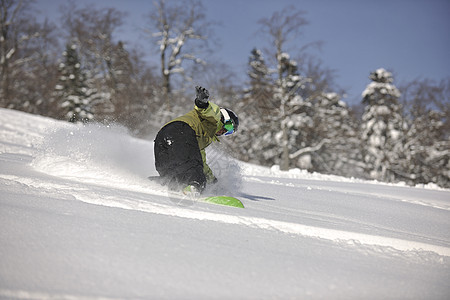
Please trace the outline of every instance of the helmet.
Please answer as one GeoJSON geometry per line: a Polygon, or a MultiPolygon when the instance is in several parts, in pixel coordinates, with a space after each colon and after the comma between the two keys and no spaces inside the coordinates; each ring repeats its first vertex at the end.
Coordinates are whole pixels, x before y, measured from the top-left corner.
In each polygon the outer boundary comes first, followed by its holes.
{"type": "Polygon", "coordinates": [[[238,117],[232,110],[225,108],[221,108],[220,111],[222,115],[221,121],[223,122],[224,126],[223,126],[227,131],[224,135],[229,135],[237,131],[239,126],[239,121],[238,117]]]}

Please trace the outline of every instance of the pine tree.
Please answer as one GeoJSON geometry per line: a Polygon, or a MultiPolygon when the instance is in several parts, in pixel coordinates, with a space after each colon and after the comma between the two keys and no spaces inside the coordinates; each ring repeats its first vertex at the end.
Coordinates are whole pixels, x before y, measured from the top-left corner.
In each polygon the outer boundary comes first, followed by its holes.
{"type": "Polygon", "coordinates": [[[262,53],[259,49],[254,48],[251,52],[251,55],[249,59],[249,69],[247,73],[250,79],[249,83],[250,87],[247,91],[249,97],[261,99],[265,100],[263,105],[267,107],[267,101],[271,96],[272,84],[272,80],[270,76],[270,71],[266,63],[262,53]]]}
{"type": "Polygon", "coordinates": [[[362,94],[363,98],[363,102],[366,106],[362,119],[362,126],[363,158],[371,177],[378,180],[387,181],[394,181],[397,173],[401,172],[398,165],[398,161],[403,151],[403,141],[404,123],[401,112],[401,108],[398,102],[400,96],[400,92],[393,84],[393,79],[392,74],[384,69],[381,68],[371,73],[369,77],[372,81],[366,88],[362,94]]]}
{"type": "Polygon", "coordinates": [[[415,81],[403,87],[402,92],[402,99],[405,104],[405,113],[408,118],[409,127],[405,139],[403,168],[408,176],[405,176],[405,181],[410,184],[425,184],[433,182],[443,187],[450,187],[450,143],[448,127],[449,122],[449,102],[450,88],[450,80],[437,83],[428,79],[415,81]]]}
{"type": "Polygon", "coordinates": [[[110,97],[108,97],[113,106],[115,119],[124,124],[130,124],[131,119],[129,117],[133,118],[132,114],[133,96],[133,87],[136,88],[133,81],[134,77],[132,64],[129,57],[129,53],[126,51],[122,42],[118,42],[117,46],[112,49],[110,55],[106,61],[106,66],[108,74],[106,81],[110,97]]]}
{"type": "Polygon", "coordinates": [[[291,154],[298,149],[297,139],[303,131],[307,131],[312,124],[311,113],[311,104],[308,99],[301,97],[299,92],[307,82],[308,78],[301,76],[298,71],[297,62],[291,59],[287,53],[281,53],[278,57],[278,78],[276,82],[276,92],[274,96],[275,101],[280,105],[277,111],[278,119],[277,123],[281,124],[281,131],[275,136],[275,140],[279,146],[281,152],[280,169],[284,170],[288,170],[292,159],[297,157],[299,153],[291,154]]]}
{"type": "Polygon", "coordinates": [[[450,155],[449,151],[450,147],[450,140],[443,138],[444,132],[443,113],[434,110],[430,110],[414,118],[406,137],[405,152],[404,150],[405,158],[404,169],[408,176],[406,177],[408,184],[428,183],[433,182],[443,187],[450,187],[450,155]]]}
{"type": "Polygon", "coordinates": [[[95,89],[89,89],[87,82],[87,78],[86,73],[82,70],[81,65],[75,44],[67,44],[66,50],[63,54],[64,58],[64,62],[59,65],[59,70],[61,75],[58,83],[55,88],[55,93],[60,102],[60,105],[65,112],[65,118],[70,122],[80,123],[81,122],[85,123],[93,119],[91,103],[97,96],[95,89]]]}
{"type": "Polygon", "coordinates": [[[275,108],[273,100],[273,82],[270,76],[270,71],[260,50],[255,48],[251,52],[248,63],[248,69],[247,74],[249,78],[249,88],[244,91],[245,95],[237,105],[236,109],[239,113],[239,116],[243,123],[240,127],[239,135],[236,135],[234,144],[239,145],[237,150],[240,154],[240,158],[246,161],[259,164],[269,164],[273,163],[267,156],[269,145],[273,139],[267,136],[272,130],[272,123],[269,119],[273,116],[273,109],[275,108]],[[257,139],[248,138],[256,136],[261,137],[257,139]]]}
{"type": "Polygon", "coordinates": [[[298,91],[307,79],[299,75],[297,63],[289,58],[289,54],[283,53],[279,56],[278,79],[273,79],[271,75],[276,74],[267,67],[261,53],[255,49],[250,57],[248,74],[250,78],[250,87],[246,92],[246,96],[239,106],[239,113],[246,121],[247,126],[242,126],[240,145],[244,147],[246,155],[249,161],[267,165],[280,164],[283,169],[287,169],[291,162],[291,153],[297,150],[297,138],[304,128],[311,124],[308,112],[308,105],[299,95],[298,91]],[[249,136],[258,138],[248,139],[249,136]]]}
{"type": "MultiPolygon", "coordinates": [[[[331,138],[338,140],[335,130],[330,134],[331,123],[337,128],[341,128],[343,133],[346,127],[352,135],[352,143],[357,143],[355,136],[355,124],[344,118],[350,118],[348,109],[339,98],[337,94],[321,92],[313,85],[309,77],[301,75],[296,61],[291,59],[287,53],[280,53],[278,57],[277,72],[268,68],[259,50],[254,49],[251,54],[248,65],[249,87],[246,91],[244,99],[240,102],[238,111],[245,125],[235,139],[240,148],[238,152],[242,153],[240,159],[269,166],[279,164],[281,169],[287,169],[291,167],[298,167],[312,171],[327,170],[331,173],[338,168],[338,161],[342,163],[347,158],[346,164],[356,164],[357,155],[341,155],[340,160],[335,158],[333,162],[324,162],[319,155],[331,138]],[[334,95],[336,100],[325,108],[325,101],[315,101],[318,95],[334,95]],[[334,113],[341,115],[340,119],[335,117],[338,121],[327,115],[325,111],[331,109],[328,107],[338,107],[342,110],[334,113]],[[329,123],[322,119],[316,118],[319,114],[323,117],[329,117],[329,123]],[[347,121],[348,126],[334,123],[347,121]],[[334,166],[335,168],[326,167],[327,163],[334,166]],[[312,164],[313,155],[317,158],[312,164]],[[320,108],[324,113],[319,112],[320,108]]],[[[343,143],[347,142],[346,147],[354,150],[356,146],[350,146],[347,138],[350,134],[349,132],[340,142],[336,142],[329,152],[337,149],[342,150],[344,148],[343,143]]],[[[323,154],[323,159],[329,158],[323,154]]]]}
{"type": "Polygon", "coordinates": [[[332,92],[328,93],[324,92],[315,98],[313,109],[313,124],[308,139],[311,145],[316,145],[317,150],[307,154],[311,165],[309,168],[317,172],[347,176],[361,177],[364,171],[361,165],[360,160],[359,146],[360,142],[358,134],[358,125],[356,119],[352,116],[351,112],[346,103],[342,101],[337,93],[332,92]]]}

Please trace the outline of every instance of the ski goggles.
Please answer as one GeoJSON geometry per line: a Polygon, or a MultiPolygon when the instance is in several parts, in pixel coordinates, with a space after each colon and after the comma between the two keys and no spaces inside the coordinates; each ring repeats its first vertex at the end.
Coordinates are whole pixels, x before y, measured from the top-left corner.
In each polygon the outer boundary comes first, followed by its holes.
{"type": "Polygon", "coordinates": [[[227,132],[223,134],[225,135],[229,135],[233,133],[234,133],[235,129],[234,124],[226,109],[220,109],[221,112],[224,119],[224,123],[223,127],[227,132]]]}
{"type": "Polygon", "coordinates": [[[231,119],[226,121],[225,122],[225,123],[223,127],[223,128],[228,131],[227,132],[223,134],[225,135],[229,135],[233,133],[234,133],[234,125],[231,119]]]}

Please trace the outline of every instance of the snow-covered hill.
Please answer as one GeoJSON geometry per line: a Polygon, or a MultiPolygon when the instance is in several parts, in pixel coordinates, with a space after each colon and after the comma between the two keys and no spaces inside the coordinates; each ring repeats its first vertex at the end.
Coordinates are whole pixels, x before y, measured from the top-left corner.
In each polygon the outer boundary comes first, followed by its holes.
{"type": "Polygon", "coordinates": [[[450,295],[450,191],[431,186],[413,188],[303,172],[299,170],[287,172],[240,163],[230,158],[216,146],[209,151],[208,156],[211,166],[219,178],[219,184],[206,192],[233,195],[241,199],[246,208],[242,209],[189,201],[170,196],[164,188],[145,178],[155,174],[152,142],[131,138],[122,127],[94,125],[82,127],[0,108],[0,299],[332,299],[448,299],[450,295]]]}

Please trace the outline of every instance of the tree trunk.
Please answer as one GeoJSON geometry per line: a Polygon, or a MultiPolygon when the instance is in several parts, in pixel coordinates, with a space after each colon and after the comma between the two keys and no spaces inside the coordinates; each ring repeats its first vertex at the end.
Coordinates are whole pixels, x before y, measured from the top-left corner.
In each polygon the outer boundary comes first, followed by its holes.
{"type": "Polygon", "coordinates": [[[281,158],[280,166],[280,170],[286,171],[289,170],[289,157],[288,138],[288,132],[287,125],[285,121],[283,121],[282,130],[283,130],[282,143],[283,150],[281,158]]]}
{"type": "Polygon", "coordinates": [[[163,47],[165,48],[161,51],[161,70],[163,81],[162,89],[163,101],[165,105],[168,110],[170,109],[170,102],[169,95],[171,91],[170,90],[170,72],[168,68],[166,68],[166,53],[165,49],[167,49],[167,47],[163,47]]]}

